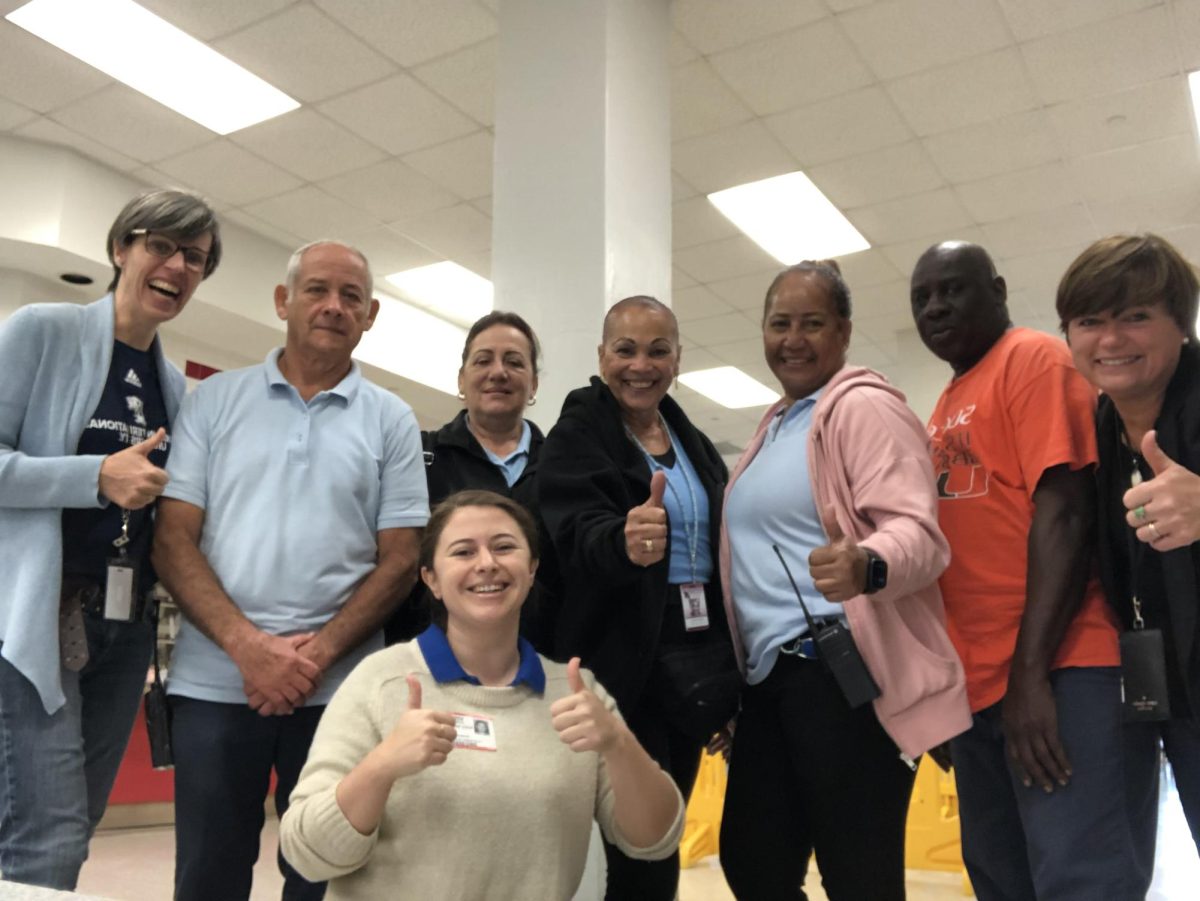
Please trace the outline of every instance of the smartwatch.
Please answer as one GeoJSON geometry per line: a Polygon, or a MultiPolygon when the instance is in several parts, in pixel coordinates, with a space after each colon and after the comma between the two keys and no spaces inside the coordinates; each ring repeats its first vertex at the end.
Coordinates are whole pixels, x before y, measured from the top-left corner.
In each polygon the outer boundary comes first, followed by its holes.
{"type": "Polygon", "coordinates": [[[867,556],[866,577],[864,589],[864,594],[872,594],[886,587],[888,576],[888,563],[871,549],[863,548],[867,556]]]}

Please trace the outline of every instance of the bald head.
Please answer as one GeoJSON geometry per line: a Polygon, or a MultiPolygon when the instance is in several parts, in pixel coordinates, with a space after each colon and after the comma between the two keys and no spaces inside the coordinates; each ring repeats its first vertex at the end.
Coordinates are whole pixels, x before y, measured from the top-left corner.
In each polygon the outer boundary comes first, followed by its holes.
{"type": "Polygon", "coordinates": [[[959,375],[980,360],[1011,324],[1006,305],[1006,286],[987,251],[978,245],[960,241],[946,241],[930,247],[918,259],[912,275],[910,293],[912,314],[922,340],[933,353],[950,364],[959,375]]]}
{"type": "Polygon", "coordinates": [[[646,295],[637,295],[624,298],[611,306],[605,315],[602,331],[602,343],[606,345],[612,336],[614,324],[623,314],[641,312],[662,315],[670,320],[674,345],[679,345],[679,332],[677,320],[672,310],[665,304],[653,297],[646,295]]]}

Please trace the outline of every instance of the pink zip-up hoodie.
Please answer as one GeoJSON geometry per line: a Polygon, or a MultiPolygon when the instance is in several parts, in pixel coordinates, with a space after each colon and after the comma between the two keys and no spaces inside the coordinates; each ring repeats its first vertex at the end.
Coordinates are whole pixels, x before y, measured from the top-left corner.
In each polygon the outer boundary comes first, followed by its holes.
{"type": "MultiPolygon", "coordinates": [[[[872,595],[858,595],[844,604],[852,635],[882,694],[873,703],[880,723],[906,757],[913,758],[971,727],[963,667],[946,633],[943,603],[936,580],[950,561],[949,545],[938,527],[936,490],[926,431],[905,402],[904,395],[876,371],[846,365],[830,379],[815,406],[808,441],[808,464],[813,496],[828,533],[831,514],[844,534],[877,554],[888,563],[888,586],[872,595]]],[[[722,584],[735,653],[744,671],[745,661],[731,585],[730,538],[723,517],[719,553],[722,584]]],[[[769,409],[730,477],[725,497],[761,447],[769,425],[786,402],[781,401],[769,409]]]]}

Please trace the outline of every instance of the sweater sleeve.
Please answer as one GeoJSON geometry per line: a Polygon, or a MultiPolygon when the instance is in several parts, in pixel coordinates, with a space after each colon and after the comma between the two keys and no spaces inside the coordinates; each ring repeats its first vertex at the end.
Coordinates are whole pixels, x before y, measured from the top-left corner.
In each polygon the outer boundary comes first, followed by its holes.
{"type": "Polygon", "coordinates": [[[349,874],[366,864],[378,840],[378,829],[369,835],[362,835],[348,821],[337,802],[336,789],[341,780],[382,740],[378,719],[373,710],[379,680],[371,676],[372,668],[369,657],[344,681],[323,713],[304,768],[290,798],[290,805],[279,825],[280,849],[290,864],[309,881],[322,881],[349,874]]]}
{"type": "Polygon", "coordinates": [[[53,354],[48,353],[47,324],[36,308],[26,307],[15,312],[0,328],[0,358],[5,361],[6,375],[0,382],[0,507],[35,509],[54,508],[97,508],[107,503],[99,494],[99,476],[104,457],[100,455],[32,456],[18,450],[23,430],[27,428],[48,428],[46,423],[31,424],[26,421],[40,367],[54,364],[53,354]]]}
{"type": "MultiPolygon", "coordinates": [[[[595,809],[595,818],[606,840],[617,847],[630,858],[640,860],[661,860],[667,858],[677,849],[683,834],[685,823],[685,805],[681,795],[676,787],[677,809],[673,822],[661,839],[648,847],[633,846],[621,833],[615,819],[615,800],[603,756],[597,753],[597,787],[595,809]]],[[[584,679],[590,679],[590,688],[612,713],[620,717],[615,701],[588,671],[584,679]]]]}

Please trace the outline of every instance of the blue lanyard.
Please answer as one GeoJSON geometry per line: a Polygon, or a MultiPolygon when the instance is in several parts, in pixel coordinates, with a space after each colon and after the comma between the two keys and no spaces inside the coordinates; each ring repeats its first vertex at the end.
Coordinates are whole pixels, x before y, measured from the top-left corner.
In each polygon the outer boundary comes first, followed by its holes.
{"type": "MultiPolygon", "coordinates": [[[[688,491],[691,507],[691,520],[688,520],[685,506],[682,499],[668,475],[667,486],[685,514],[683,526],[689,554],[692,583],[697,581],[696,569],[699,541],[699,521],[698,502],[696,492],[684,461],[684,455],[677,443],[676,437],[660,412],[658,417],[675,453],[677,463],[688,491]]],[[[652,473],[656,471],[666,472],[666,468],[651,455],[626,424],[625,429],[627,435],[645,456],[652,473]]]]}

